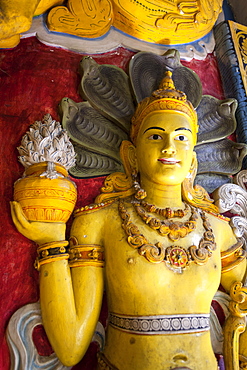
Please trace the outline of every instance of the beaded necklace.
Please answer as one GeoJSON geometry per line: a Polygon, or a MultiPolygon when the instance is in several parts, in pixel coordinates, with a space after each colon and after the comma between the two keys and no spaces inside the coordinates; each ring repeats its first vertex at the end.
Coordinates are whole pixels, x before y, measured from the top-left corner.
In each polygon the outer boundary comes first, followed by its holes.
{"type": "MultiPolygon", "coordinates": [[[[168,220],[161,220],[156,217],[153,217],[149,215],[141,204],[139,200],[133,200],[132,203],[137,213],[145,223],[154,230],[155,230],[162,236],[167,236],[173,242],[183,238],[196,229],[196,220],[198,219],[198,215],[194,207],[189,207],[186,203],[186,211],[178,210],[178,213],[181,215],[178,217],[183,217],[187,213],[189,208],[191,209],[191,214],[190,219],[184,222],[168,220]]],[[[148,209],[152,209],[148,212],[152,212],[153,207],[161,213],[162,211],[166,211],[167,209],[163,210],[156,207],[152,205],[148,205],[148,209]]],[[[177,212],[170,209],[168,209],[170,211],[166,212],[169,216],[176,213],[177,212]]]]}
{"type": "Polygon", "coordinates": [[[174,218],[183,218],[188,212],[190,208],[189,207],[187,203],[185,203],[185,209],[180,209],[174,210],[169,207],[165,208],[159,208],[152,204],[150,204],[143,200],[142,200],[138,203],[148,212],[155,213],[162,216],[167,219],[174,218]]]}

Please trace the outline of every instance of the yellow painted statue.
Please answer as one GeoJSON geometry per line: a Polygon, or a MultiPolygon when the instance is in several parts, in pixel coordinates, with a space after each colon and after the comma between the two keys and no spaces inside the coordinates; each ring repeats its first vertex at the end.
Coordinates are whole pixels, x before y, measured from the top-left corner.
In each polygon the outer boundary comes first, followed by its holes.
{"type": "Polygon", "coordinates": [[[109,30],[112,25],[127,34],[148,42],[164,44],[182,44],[194,41],[201,38],[211,31],[218,17],[222,7],[222,0],[189,0],[185,1],[177,0],[154,0],[150,1],[144,0],[142,2],[129,0],[69,0],[64,4],[64,0],[1,0],[0,41],[0,47],[13,47],[17,45],[20,39],[20,34],[28,30],[31,26],[33,16],[49,11],[47,22],[49,29],[57,32],[61,32],[88,38],[96,38],[102,36],[109,30]]]}
{"type": "Polygon", "coordinates": [[[218,215],[217,210],[201,187],[193,188],[193,179],[196,169],[196,155],[194,151],[198,129],[196,112],[183,92],[175,90],[169,71],[159,89],[139,104],[132,120],[131,141],[122,142],[121,152],[126,174],[117,173],[109,176],[95,204],[77,210],[70,233],[69,249],[66,251],[65,223],[47,222],[31,222],[26,219],[18,202],[12,202],[12,215],[15,225],[22,234],[39,244],[37,265],[40,271],[40,300],[44,326],[52,347],[63,364],[71,366],[79,362],[87,350],[99,317],[104,289],[106,290],[109,315],[105,347],[98,357],[98,369],[139,370],[169,370],[173,369],[216,370],[218,366],[211,344],[209,322],[210,304],[221,282],[227,293],[234,282],[244,281],[246,269],[246,258],[240,241],[236,239],[226,219],[218,215]]]}

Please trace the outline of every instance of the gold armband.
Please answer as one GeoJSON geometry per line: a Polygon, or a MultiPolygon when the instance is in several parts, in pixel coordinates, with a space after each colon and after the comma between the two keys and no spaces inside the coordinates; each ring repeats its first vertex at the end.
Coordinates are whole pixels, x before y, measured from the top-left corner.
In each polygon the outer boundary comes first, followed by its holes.
{"type": "Polygon", "coordinates": [[[97,245],[86,245],[88,244],[82,245],[78,245],[79,244],[70,247],[69,252],[70,257],[69,262],[70,267],[77,267],[88,266],[103,267],[104,265],[104,254],[103,249],[101,246],[97,245]]]}
{"type": "Polygon", "coordinates": [[[228,251],[221,252],[222,272],[222,273],[227,272],[233,269],[243,261],[246,257],[246,251],[241,247],[243,247],[243,243],[240,239],[239,241],[227,250],[228,251]]]}
{"type": "Polygon", "coordinates": [[[37,250],[38,255],[35,261],[34,267],[39,271],[41,266],[48,263],[60,260],[68,260],[69,256],[66,249],[69,243],[65,240],[66,241],[61,241],[46,243],[39,246],[37,250]]]}

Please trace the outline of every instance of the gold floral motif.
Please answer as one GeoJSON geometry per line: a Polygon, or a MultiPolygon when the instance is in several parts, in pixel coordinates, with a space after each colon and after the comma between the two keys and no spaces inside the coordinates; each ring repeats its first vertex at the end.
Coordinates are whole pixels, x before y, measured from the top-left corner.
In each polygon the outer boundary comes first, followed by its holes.
{"type": "Polygon", "coordinates": [[[173,266],[182,268],[186,267],[189,261],[189,257],[185,249],[181,247],[171,247],[167,248],[167,259],[173,266]]]}

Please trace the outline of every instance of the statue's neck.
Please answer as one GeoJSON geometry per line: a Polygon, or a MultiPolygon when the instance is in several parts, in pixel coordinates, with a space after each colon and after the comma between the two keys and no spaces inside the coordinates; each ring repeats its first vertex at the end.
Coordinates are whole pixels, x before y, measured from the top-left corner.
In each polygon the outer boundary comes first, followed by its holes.
{"type": "Polygon", "coordinates": [[[164,208],[170,207],[175,208],[183,208],[182,194],[181,188],[181,184],[177,185],[165,185],[155,184],[154,182],[150,181],[147,179],[141,181],[141,187],[146,191],[147,195],[145,199],[146,202],[156,205],[157,207],[164,208]]]}

